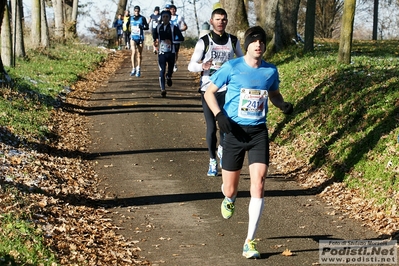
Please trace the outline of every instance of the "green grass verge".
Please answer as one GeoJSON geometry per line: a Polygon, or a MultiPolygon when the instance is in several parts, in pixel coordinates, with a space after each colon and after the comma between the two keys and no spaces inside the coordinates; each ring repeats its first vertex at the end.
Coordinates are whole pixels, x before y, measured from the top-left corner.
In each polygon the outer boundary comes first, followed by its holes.
{"type": "Polygon", "coordinates": [[[50,266],[57,265],[57,261],[55,256],[51,250],[43,244],[43,235],[41,230],[34,226],[28,219],[11,214],[6,214],[4,215],[0,215],[0,261],[0,265],[52,265],[50,266]]]}
{"type": "MultiPolygon", "coordinates": [[[[5,127],[11,136],[20,139],[23,143],[27,140],[35,139],[36,141],[46,137],[49,132],[46,126],[52,110],[57,104],[60,92],[81,78],[85,74],[95,69],[107,56],[104,50],[94,47],[79,45],[69,44],[65,45],[58,45],[49,49],[28,51],[28,57],[24,59],[18,59],[15,68],[6,68],[13,80],[13,88],[0,88],[0,126],[5,127]]],[[[9,213],[5,212],[0,215],[0,265],[57,265],[56,255],[44,245],[44,238],[43,233],[30,218],[32,214],[15,212],[18,207],[11,207],[9,213]]],[[[23,195],[17,190],[8,189],[4,180],[0,180],[0,203],[15,206],[23,203],[19,202],[23,195]]],[[[5,142],[10,140],[0,134],[0,141],[5,142]]],[[[2,153],[0,151],[0,160],[2,153]]]]}
{"type": "Polygon", "coordinates": [[[104,52],[95,47],[69,44],[67,45],[58,45],[49,49],[43,50],[35,50],[29,51],[27,59],[17,59],[15,68],[11,68],[7,69],[14,82],[14,89],[1,89],[0,94],[1,98],[0,103],[0,125],[5,125],[12,129],[14,134],[23,135],[29,134],[33,136],[42,136],[46,134],[45,124],[50,115],[50,111],[56,103],[58,94],[67,86],[75,82],[85,74],[95,69],[98,65],[107,56],[104,52]]]}
{"type": "Polygon", "coordinates": [[[274,56],[269,61],[277,65],[280,72],[281,90],[286,99],[295,104],[295,115],[284,117],[281,113],[271,111],[269,115],[269,126],[272,132],[272,137],[277,143],[291,148],[294,155],[303,159],[317,168],[324,168],[334,181],[346,183],[349,187],[358,189],[368,198],[375,198],[388,213],[399,205],[399,146],[398,142],[399,106],[399,72],[398,41],[380,41],[376,42],[354,42],[351,65],[340,65],[336,63],[338,43],[318,42],[314,53],[304,54],[299,46],[274,56]],[[291,147],[291,142],[296,139],[304,140],[301,149],[291,147]]]}

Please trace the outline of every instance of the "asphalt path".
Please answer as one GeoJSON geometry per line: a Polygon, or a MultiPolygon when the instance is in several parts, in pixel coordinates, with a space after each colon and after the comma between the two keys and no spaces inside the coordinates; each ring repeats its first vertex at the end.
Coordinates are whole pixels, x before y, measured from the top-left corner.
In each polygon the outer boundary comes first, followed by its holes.
{"type": "Polygon", "coordinates": [[[121,51],[127,56],[121,66],[111,78],[93,93],[90,102],[90,132],[93,142],[90,149],[97,164],[96,171],[103,180],[101,185],[105,190],[103,205],[113,212],[112,218],[120,227],[120,233],[136,243],[142,260],[148,260],[154,265],[269,265],[278,266],[319,265],[319,240],[375,239],[378,235],[334,210],[333,206],[328,206],[309,190],[301,187],[293,180],[288,179],[272,170],[266,181],[265,192],[265,207],[257,234],[258,249],[262,259],[248,260],[241,255],[242,247],[247,231],[249,192],[249,178],[247,164],[243,169],[234,216],[228,220],[223,219],[220,213],[220,207],[223,197],[220,191],[221,176],[209,178],[206,174],[209,160],[205,140],[205,125],[195,77],[187,71],[188,58],[180,57],[179,69],[173,76],[173,85],[169,90],[166,98],[161,98],[158,80],[159,71],[155,55],[148,51],[144,52],[141,78],[130,77],[130,55],[128,51],[121,51]],[[292,252],[291,256],[281,255],[286,248],[292,252]]]}

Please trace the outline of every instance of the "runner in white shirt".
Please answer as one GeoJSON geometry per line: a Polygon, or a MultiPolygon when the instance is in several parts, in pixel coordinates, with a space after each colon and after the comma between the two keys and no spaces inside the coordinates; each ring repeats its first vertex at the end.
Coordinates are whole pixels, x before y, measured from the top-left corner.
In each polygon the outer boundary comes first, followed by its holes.
{"type": "MultiPolygon", "coordinates": [[[[189,63],[188,68],[189,72],[201,72],[200,89],[203,109],[206,125],[206,142],[208,147],[208,151],[210,159],[207,176],[217,176],[218,174],[216,155],[220,158],[220,166],[222,166],[222,161],[223,139],[224,133],[219,130],[219,145],[216,154],[217,141],[217,130],[215,118],[204,99],[204,94],[208,87],[211,83],[210,78],[225,62],[235,57],[243,56],[239,41],[236,36],[226,33],[225,29],[228,23],[227,14],[225,10],[221,8],[217,8],[212,12],[210,22],[212,26],[212,31],[199,39],[195,47],[194,52],[189,63]]],[[[222,109],[225,102],[226,86],[215,94],[220,107],[222,109]]]]}
{"type": "MultiPolygon", "coordinates": [[[[172,15],[171,18],[170,23],[173,25],[177,25],[181,32],[187,31],[188,27],[184,20],[184,17],[177,14],[176,13],[177,9],[175,5],[171,4],[173,5],[169,5],[169,9],[172,15]]],[[[180,46],[181,45],[176,43],[175,45],[176,51],[176,56],[175,63],[173,71],[175,72],[177,71],[177,67],[178,55],[180,46]]]]}

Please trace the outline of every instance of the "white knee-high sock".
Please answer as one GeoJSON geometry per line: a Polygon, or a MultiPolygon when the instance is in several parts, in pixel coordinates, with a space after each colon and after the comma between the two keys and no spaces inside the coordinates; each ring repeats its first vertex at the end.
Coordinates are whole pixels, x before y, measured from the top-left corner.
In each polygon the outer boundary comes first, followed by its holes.
{"type": "Polygon", "coordinates": [[[259,221],[264,208],[264,198],[257,198],[251,197],[248,209],[249,217],[248,230],[247,239],[252,240],[255,238],[255,234],[258,227],[258,223],[259,221]]]}

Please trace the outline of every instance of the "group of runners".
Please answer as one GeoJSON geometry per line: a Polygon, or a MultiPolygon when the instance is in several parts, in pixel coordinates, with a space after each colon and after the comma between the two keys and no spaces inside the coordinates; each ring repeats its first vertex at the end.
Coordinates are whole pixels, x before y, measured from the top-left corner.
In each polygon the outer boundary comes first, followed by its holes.
{"type": "MultiPolygon", "coordinates": [[[[250,201],[248,209],[249,217],[247,235],[244,241],[242,255],[248,258],[260,258],[260,254],[256,248],[255,235],[264,206],[264,187],[269,165],[269,140],[267,126],[268,100],[285,114],[292,114],[294,105],[285,101],[279,89],[279,74],[275,65],[265,62],[262,57],[266,49],[266,33],[262,27],[256,26],[249,28],[244,35],[243,52],[240,42],[236,36],[229,34],[225,31],[228,22],[226,10],[217,7],[211,14],[210,23],[212,30],[198,40],[187,69],[192,72],[201,72],[200,86],[199,91],[201,95],[204,116],[206,121],[206,140],[210,159],[207,176],[218,176],[218,165],[216,156],[219,156],[219,164],[222,171],[222,181],[221,190],[224,196],[221,206],[221,213],[224,219],[230,219],[234,213],[240,175],[244,160],[247,153],[250,177],[250,201]],[[219,144],[217,137],[217,128],[219,128],[219,144]]],[[[171,79],[178,52],[179,43],[184,39],[180,32],[186,29],[171,23],[174,13],[169,5],[169,10],[165,9],[160,14],[161,20],[156,27],[152,26],[154,42],[154,52],[158,54],[158,60],[160,68],[160,76],[161,96],[166,97],[165,80],[168,86],[172,85],[171,79]]],[[[132,49],[138,49],[141,39],[137,42],[132,36],[131,45],[132,49]]],[[[140,70],[134,63],[132,72],[137,76],[140,70]]],[[[148,25],[137,28],[137,32],[148,29],[148,25]]],[[[157,18],[150,18],[151,23],[157,18]]],[[[159,10],[155,7],[154,14],[159,10]]],[[[132,51],[132,62],[134,53],[132,51]]]]}
{"type": "Polygon", "coordinates": [[[121,49],[124,42],[126,49],[131,49],[131,59],[132,69],[129,76],[141,77],[141,67],[142,55],[144,44],[144,31],[150,29],[153,40],[153,52],[158,55],[158,61],[160,70],[159,81],[162,97],[166,97],[166,86],[172,86],[172,74],[178,70],[177,63],[180,44],[184,39],[182,32],[186,31],[188,27],[182,16],[176,14],[177,6],[168,3],[161,12],[157,5],[147,22],[147,18],[140,14],[140,6],[134,6],[134,15],[130,17],[130,12],[126,10],[124,16],[120,14],[114,24],[117,31],[118,48],[121,49]]]}

